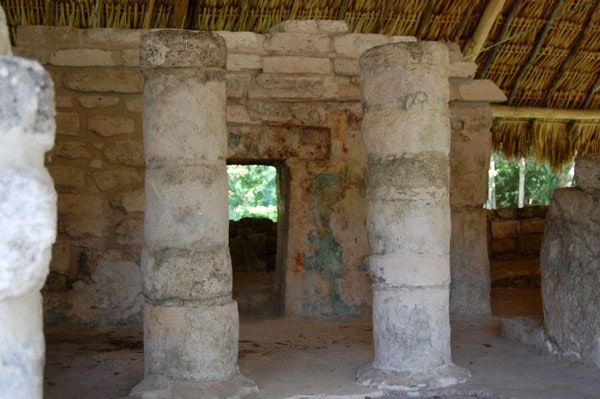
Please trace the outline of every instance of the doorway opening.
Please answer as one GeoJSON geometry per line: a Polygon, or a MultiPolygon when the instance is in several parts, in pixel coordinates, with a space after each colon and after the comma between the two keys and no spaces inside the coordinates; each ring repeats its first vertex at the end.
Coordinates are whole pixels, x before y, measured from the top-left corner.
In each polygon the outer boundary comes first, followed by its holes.
{"type": "Polygon", "coordinates": [[[286,210],[287,186],[287,175],[284,163],[261,164],[239,161],[228,163],[229,215],[229,243],[233,273],[233,298],[237,301],[240,316],[261,317],[272,317],[283,313],[283,296],[285,276],[285,238],[287,230],[287,214],[286,210]]]}

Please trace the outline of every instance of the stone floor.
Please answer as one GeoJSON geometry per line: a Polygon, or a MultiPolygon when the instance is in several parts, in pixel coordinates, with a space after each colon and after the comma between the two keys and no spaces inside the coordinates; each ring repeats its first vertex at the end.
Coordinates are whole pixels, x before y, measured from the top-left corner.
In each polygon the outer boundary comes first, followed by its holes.
{"type": "MultiPolygon", "coordinates": [[[[328,320],[292,318],[274,319],[242,318],[240,333],[240,370],[258,384],[261,399],[306,399],[328,398],[332,399],[401,398],[401,395],[358,386],[354,382],[354,375],[357,368],[372,358],[371,324],[367,320],[328,320]]],[[[473,379],[466,384],[442,391],[428,393],[422,397],[435,398],[545,399],[572,398],[583,399],[600,397],[600,370],[562,362],[550,357],[537,355],[498,336],[498,318],[484,320],[457,320],[452,322],[452,346],[454,363],[472,370],[473,379]]],[[[122,397],[143,377],[142,333],[137,328],[121,327],[90,330],[58,328],[47,329],[47,355],[45,381],[45,399],[114,399],[122,397]]],[[[494,289],[492,295],[495,316],[507,317],[540,314],[539,290],[525,289],[494,289]]]]}

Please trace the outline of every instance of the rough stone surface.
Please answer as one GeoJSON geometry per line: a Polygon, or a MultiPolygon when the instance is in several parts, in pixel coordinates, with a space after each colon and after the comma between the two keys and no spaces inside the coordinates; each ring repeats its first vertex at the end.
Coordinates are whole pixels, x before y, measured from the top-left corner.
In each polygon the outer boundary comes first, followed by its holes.
{"type": "Polygon", "coordinates": [[[448,82],[445,67],[448,63],[448,49],[438,43],[422,42],[381,46],[365,52],[360,58],[363,104],[365,111],[363,133],[368,160],[367,169],[367,193],[368,205],[367,226],[370,248],[370,271],[374,292],[373,311],[374,361],[359,370],[357,377],[359,383],[373,387],[395,390],[418,391],[465,382],[470,376],[470,372],[451,365],[448,290],[449,277],[450,211],[448,193],[449,175],[450,125],[445,123],[448,119],[448,82]],[[382,109],[394,114],[394,123],[380,124],[368,121],[370,114],[378,115],[382,109]],[[409,146],[393,137],[400,135],[395,125],[403,126],[402,137],[408,137],[409,146]],[[432,124],[424,124],[420,120],[434,120],[432,124]]]}
{"type": "Polygon", "coordinates": [[[597,288],[600,284],[600,195],[599,191],[587,192],[579,188],[556,190],[547,216],[544,239],[540,256],[544,313],[544,328],[550,339],[557,344],[557,350],[564,353],[572,353],[579,357],[586,363],[600,368],[600,314],[597,307],[600,302],[600,292],[597,288]]]}
{"type": "MultiPolygon", "coordinates": [[[[44,153],[51,149],[54,142],[54,90],[49,76],[37,62],[1,55],[0,60],[0,171],[0,224],[2,228],[2,236],[0,240],[0,360],[0,375],[1,397],[42,399],[44,354],[43,324],[40,291],[48,274],[52,247],[56,237],[56,195],[49,175],[44,166],[44,153]]],[[[4,40],[5,33],[4,14],[0,6],[0,51],[5,45],[4,40]]]]}
{"type": "Polygon", "coordinates": [[[211,32],[197,31],[167,30],[157,30],[142,36],[141,47],[141,68],[151,68],[192,67],[199,68],[210,67],[225,68],[226,53],[225,40],[220,36],[211,32]]]}
{"type": "Polygon", "coordinates": [[[577,183],[577,186],[587,191],[600,190],[600,153],[590,153],[576,159],[575,174],[575,179],[577,183]]]}
{"type": "Polygon", "coordinates": [[[144,316],[145,376],[162,375],[171,378],[202,381],[218,381],[226,380],[238,373],[237,365],[238,343],[238,326],[237,305],[233,300],[228,303],[220,305],[208,305],[189,307],[169,307],[145,305],[144,316]]]}

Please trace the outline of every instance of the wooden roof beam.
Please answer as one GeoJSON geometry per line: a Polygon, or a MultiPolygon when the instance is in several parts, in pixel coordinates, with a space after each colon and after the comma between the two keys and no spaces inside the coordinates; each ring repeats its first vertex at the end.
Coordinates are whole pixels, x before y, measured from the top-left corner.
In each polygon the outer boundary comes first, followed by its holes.
{"type": "Polygon", "coordinates": [[[529,107],[516,107],[500,105],[491,105],[492,114],[496,118],[519,119],[545,119],[561,121],[581,121],[600,120],[600,110],[564,109],[543,108],[529,107]]]}
{"type": "Polygon", "coordinates": [[[489,0],[489,1],[476,29],[471,39],[466,44],[463,50],[463,53],[466,61],[474,61],[483,47],[496,20],[500,14],[505,4],[506,0],[489,0]]]}

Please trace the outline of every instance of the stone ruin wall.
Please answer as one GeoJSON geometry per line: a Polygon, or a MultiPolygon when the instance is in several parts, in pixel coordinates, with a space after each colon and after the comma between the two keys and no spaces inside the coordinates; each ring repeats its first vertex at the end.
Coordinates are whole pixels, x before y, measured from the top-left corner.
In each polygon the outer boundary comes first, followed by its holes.
{"type": "MultiPolygon", "coordinates": [[[[289,174],[288,217],[284,302],[287,314],[336,315],[367,315],[371,309],[371,290],[367,272],[366,206],[364,172],[366,161],[360,130],[361,110],[358,57],[368,48],[397,41],[414,41],[414,38],[347,33],[345,24],[338,22],[293,21],[284,23],[267,35],[244,32],[220,32],[227,44],[227,123],[229,135],[228,159],[236,161],[277,162],[289,174]]],[[[40,61],[48,70],[56,86],[57,144],[46,160],[58,192],[58,237],[53,253],[50,277],[45,289],[46,322],[71,322],[93,324],[141,322],[142,289],[139,266],[143,238],[144,180],[142,125],[142,80],[139,65],[139,42],[145,31],[97,29],[81,30],[23,25],[18,31],[15,53],[40,61]]],[[[489,311],[489,282],[483,204],[486,191],[486,174],[489,157],[491,116],[488,101],[502,101],[502,95],[490,81],[472,81],[476,64],[463,62],[458,47],[450,46],[452,148],[451,153],[452,254],[452,308],[457,312],[484,313],[489,311]]]]}
{"type": "Polygon", "coordinates": [[[490,259],[499,261],[508,260],[519,260],[530,259],[539,257],[544,231],[546,214],[549,206],[535,206],[537,207],[515,208],[507,208],[491,210],[487,210],[488,236],[488,246],[490,259]]]}

